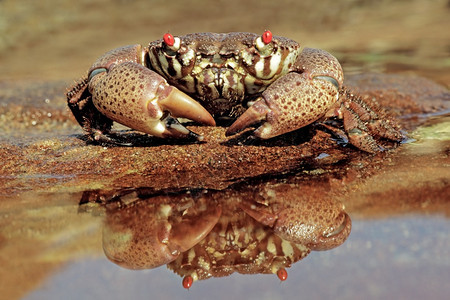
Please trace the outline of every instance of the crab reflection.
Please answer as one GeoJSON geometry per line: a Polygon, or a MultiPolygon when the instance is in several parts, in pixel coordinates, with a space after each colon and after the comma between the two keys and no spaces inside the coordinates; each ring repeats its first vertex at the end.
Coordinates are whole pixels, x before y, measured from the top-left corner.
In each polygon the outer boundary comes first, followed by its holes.
{"type": "Polygon", "coordinates": [[[351,232],[351,220],[343,209],[343,205],[327,197],[312,199],[305,197],[292,197],[292,191],[286,192],[286,185],[279,185],[270,189],[240,197],[235,194],[207,190],[155,195],[144,189],[126,190],[108,194],[101,192],[86,192],[83,196],[82,202],[91,202],[106,199],[106,217],[103,232],[103,249],[109,259],[120,266],[131,269],[141,269],[154,268],[165,264],[176,273],[183,277],[183,286],[188,289],[194,281],[215,277],[227,276],[234,272],[249,274],[264,273],[275,273],[282,281],[287,278],[286,269],[309,254],[311,250],[327,250],[341,245],[351,232]]]}

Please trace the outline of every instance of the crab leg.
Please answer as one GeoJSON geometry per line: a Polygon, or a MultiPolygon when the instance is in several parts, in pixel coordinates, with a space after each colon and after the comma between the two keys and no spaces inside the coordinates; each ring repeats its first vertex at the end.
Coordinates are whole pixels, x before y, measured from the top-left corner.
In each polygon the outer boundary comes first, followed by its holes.
{"type": "Polygon", "coordinates": [[[176,118],[186,118],[199,123],[214,126],[215,122],[212,116],[196,101],[176,88],[169,85],[162,76],[139,64],[132,62],[126,62],[112,66],[109,70],[105,68],[100,68],[91,72],[89,87],[95,107],[105,116],[112,120],[137,130],[159,137],[165,137],[186,138],[193,137],[200,140],[202,137],[192,132],[179,123],[176,118]]]}

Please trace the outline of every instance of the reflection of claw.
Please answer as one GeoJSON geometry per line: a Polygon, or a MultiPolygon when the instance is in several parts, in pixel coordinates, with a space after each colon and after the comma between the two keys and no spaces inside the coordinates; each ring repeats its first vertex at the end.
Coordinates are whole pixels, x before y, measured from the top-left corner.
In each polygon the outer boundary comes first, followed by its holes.
{"type": "Polygon", "coordinates": [[[275,212],[267,206],[247,203],[241,203],[240,206],[247,214],[257,221],[272,228],[277,235],[283,239],[294,243],[304,245],[310,249],[315,251],[332,249],[342,244],[347,238],[351,231],[351,220],[347,213],[343,210],[343,206],[337,202],[331,201],[323,203],[319,202],[314,204],[310,201],[304,203],[299,200],[299,206],[286,208],[278,207],[275,212]]]}
{"type": "Polygon", "coordinates": [[[103,229],[103,248],[106,256],[115,263],[129,269],[137,269],[154,268],[173,261],[183,252],[188,250],[204,239],[217,223],[222,213],[221,205],[206,205],[202,202],[196,203],[192,206],[185,208],[190,203],[184,203],[179,199],[178,204],[183,203],[181,208],[174,204],[164,203],[157,203],[161,200],[156,197],[149,201],[138,201],[133,204],[109,213],[103,229]]]}
{"type": "Polygon", "coordinates": [[[342,212],[337,219],[336,222],[340,221],[342,222],[335,227],[331,229],[333,230],[329,232],[324,231],[323,235],[318,238],[318,243],[312,244],[310,245],[312,250],[320,251],[321,250],[328,250],[336,247],[342,244],[342,241],[345,241],[350,234],[352,225],[351,220],[348,214],[344,212],[342,212]]]}

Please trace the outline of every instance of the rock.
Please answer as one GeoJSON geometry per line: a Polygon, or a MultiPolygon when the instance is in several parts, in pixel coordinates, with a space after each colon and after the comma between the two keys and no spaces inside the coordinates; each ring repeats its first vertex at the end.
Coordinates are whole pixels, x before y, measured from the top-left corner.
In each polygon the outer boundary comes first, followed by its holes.
{"type": "MultiPolygon", "coordinates": [[[[118,189],[136,187],[146,187],[156,191],[167,190],[184,190],[193,188],[224,189],[234,183],[252,179],[285,174],[339,172],[336,164],[351,161],[364,161],[373,156],[348,147],[341,147],[328,133],[309,127],[266,141],[255,140],[248,132],[238,137],[225,138],[223,127],[204,127],[192,126],[193,130],[205,136],[205,142],[190,144],[181,144],[176,141],[168,141],[133,133],[140,142],[140,147],[103,147],[87,143],[81,130],[67,108],[64,94],[68,83],[61,82],[24,82],[0,82],[0,139],[2,164],[0,168],[0,193],[11,195],[24,190],[47,191],[80,191],[100,189],[118,189]]],[[[384,107],[397,116],[414,116],[448,110],[450,95],[448,90],[423,78],[394,75],[370,75],[350,76],[347,83],[351,88],[358,91],[365,97],[376,97],[384,107]]],[[[405,128],[412,129],[419,123],[417,118],[403,118],[399,120],[405,128]]],[[[382,159],[383,154],[375,156],[382,159]]]]}

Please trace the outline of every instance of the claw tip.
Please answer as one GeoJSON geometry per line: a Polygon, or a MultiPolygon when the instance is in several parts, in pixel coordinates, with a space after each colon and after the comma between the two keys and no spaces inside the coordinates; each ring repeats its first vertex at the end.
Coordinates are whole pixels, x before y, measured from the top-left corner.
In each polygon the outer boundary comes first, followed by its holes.
{"type": "Polygon", "coordinates": [[[225,134],[226,136],[230,136],[235,134],[266,119],[267,114],[270,112],[270,108],[261,100],[259,100],[252,105],[229,127],[225,134]]]}

